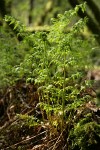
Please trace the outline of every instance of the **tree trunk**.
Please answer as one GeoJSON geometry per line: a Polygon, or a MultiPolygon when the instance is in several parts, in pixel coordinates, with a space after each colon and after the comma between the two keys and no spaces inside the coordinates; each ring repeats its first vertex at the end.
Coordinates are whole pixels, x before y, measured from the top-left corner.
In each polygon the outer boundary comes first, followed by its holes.
{"type": "Polygon", "coordinates": [[[7,12],[6,11],[5,0],[0,0],[0,12],[2,17],[4,17],[7,12]]]}
{"type": "Polygon", "coordinates": [[[34,0],[30,0],[30,4],[28,5],[30,5],[29,14],[29,25],[33,22],[32,17],[32,13],[34,6],[34,0]]]}

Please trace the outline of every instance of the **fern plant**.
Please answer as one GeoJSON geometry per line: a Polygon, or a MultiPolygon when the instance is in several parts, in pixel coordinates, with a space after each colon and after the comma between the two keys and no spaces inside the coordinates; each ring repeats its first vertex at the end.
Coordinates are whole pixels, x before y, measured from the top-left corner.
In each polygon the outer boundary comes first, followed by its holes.
{"type": "MultiPolygon", "coordinates": [[[[94,140],[94,129],[96,129],[97,134],[98,138],[100,126],[93,122],[92,116],[88,116],[89,114],[84,115],[84,106],[87,102],[91,100],[91,97],[86,91],[90,85],[90,83],[84,79],[84,73],[91,65],[90,53],[91,53],[93,46],[88,39],[84,38],[82,34],[84,30],[87,21],[87,18],[77,20],[77,14],[80,7],[84,13],[85,7],[85,3],[78,6],[73,10],[68,11],[63,14],[58,14],[58,17],[55,19],[51,19],[51,24],[50,29],[48,33],[44,32],[37,32],[33,34],[27,33],[21,24],[11,17],[6,16],[5,20],[13,27],[17,36],[22,37],[22,41],[17,41],[14,43],[12,43],[13,39],[11,39],[11,43],[10,47],[8,51],[7,50],[9,44],[7,42],[7,46],[2,44],[5,41],[1,41],[2,51],[5,50],[8,52],[2,53],[2,61],[0,62],[2,72],[6,71],[5,72],[4,76],[10,83],[23,78],[26,80],[26,84],[30,83],[35,84],[37,88],[37,92],[39,96],[39,101],[37,105],[41,111],[42,119],[36,118],[35,113],[33,115],[21,114],[17,115],[18,119],[21,120],[22,125],[27,125],[29,128],[40,125],[44,120],[48,121],[51,126],[55,128],[63,134],[63,129],[67,131],[66,141],[69,145],[68,144],[69,149],[88,149],[87,142],[91,148],[91,141],[94,140]],[[93,135],[91,139],[85,142],[85,138],[89,138],[89,132],[92,131],[93,135]],[[16,53],[13,52],[16,42],[16,53]],[[78,120],[82,113],[83,116],[82,119],[78,120]],[[65,125],[69,127],[66,129],[65,125]],[[16,62],[16,58],[19,60],[16,62]],[[13,65],[11,60],[11,59],[13,60],[13,65]]],[[[95,143],[99,141],[98,140],[93,142],[95,143]]]]}
{"type": "MultiPolygon", "coordinates": [[[[25,78],[27,83],[28,81],[34,82],[37,86],[41,106],[47,113],[48,119],[52,118],[52,113],[58,115],[58,119],[60,116],[63,123],[64,121],[66,110],[75,109],[85,102],[90,100],[90,96],[81,96],[81,91],[84,91],[88,86],[86,82],[81,80],[84,73],[84,70],[88,68],[91,61],[89,58],[92,46],[87,39],[83,38],[82,33],[87,22],[87,18],[81,19],[75,21],[77,16],[78,10],[81,8],[84,13],[85,7],[85,3],[78,6],[73,10],[68,11],[63,14],[58,14],[58,17],[55,19],[51,19],[51,24],[49,33],[43,32],[37,32],[33,34],[26,33],[25,28],[17,21],[11,17],[7,16],[5,18],[6,22],[10,24],[13,28],[18,37],[22,35],[22,42],[20,42],[18,48],[24,49],[25,55],[17,65],[16,63],[12,69],[11,69],[13,80],[17,78],[25,78]],[[59,111],[60,113],[62,115],[59,115],[59,111]]],[[[22,57],[22,51],[21,54],[22,57]]]]}
{"type": "Polygon", "coordinates": [[[84,11],[85,7],[85,3],[78,6],[73,10],[66,12],[63,15],[59,13],[57,19],[51,19],[51,22],[50,31],[48,34],[45,32],[37,32],[34,34],[30,35],[30,34],[25,37],[23,43],[28,44],[30,48],[30,52],[29,53],[25,55],[25,59],[17,67],[16,65],[14,71],[20,78],[25,77],[27,82],[30,80],[35,83],[38,87],[38,91],[40,96],[40,101],[42,109],[43,109],[47,112],[47,116],[50,118],[52,113],[57,115],[61,117],[62,117],[63,122],[64,121],[66,109],[75,109],[85,102],[90,100],[90,97],[79,97],[81,91],[87,87],[85,86],[89,86],[83,81],[81,83],[81,79],[83,75],[85,68],[86,70],[89,66],[90,61],[91,62],[89,58],[92,45],[89,44],[88,40],[82,37],[82,33],[86,24],[87,20],[87,18],[81,19],[75,22],[75,17],[77,17],[77,13],[80,8],[84,11]],[[60,111],[61,116],[59,114],[60,111]]]}

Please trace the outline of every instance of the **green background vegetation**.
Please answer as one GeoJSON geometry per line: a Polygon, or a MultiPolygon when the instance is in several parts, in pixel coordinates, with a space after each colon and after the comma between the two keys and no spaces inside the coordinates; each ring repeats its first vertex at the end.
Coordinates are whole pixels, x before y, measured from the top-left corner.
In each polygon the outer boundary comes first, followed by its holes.
{"type": "Polygon", "coordinates": [[[67,1],[67,2],[59,0],[51,1],[53,0],[37,0],[39,1],[32,0],[28,1],[2,0],[0,2],[0,57],[1,55],[0,64],[0,91],[1,95],[0,100],[0,118],[1,122],[0,127],[0,137],[1,149],[31,149],[44,144],[43,150],[47,149],[50,150],[62,149],[69,150],[99,150],[100,146],[100,110],[99,106],[100,96],[100,85],[98,86],[100,78],[99,74],[98,76],[99,80],[95,81],[95,74],[93,77],[87,75],[89,71],[95,69],[97,70],[96,75],[100,72],[100,66],[99,62],[100,52],[100,41],[99,14],[100,12],[98,2],[91,0],[91,3],[87,0],[87,4],[79,1],[67,1]],[[42,135],[39,138],[38,135],[42,135]],[[57,139],[54,142],[53,139],[57,139]],[[94,80],[89,80],[93,78],[94,80]],[[41,139],[45,138],[45,140],[41,139]]]}

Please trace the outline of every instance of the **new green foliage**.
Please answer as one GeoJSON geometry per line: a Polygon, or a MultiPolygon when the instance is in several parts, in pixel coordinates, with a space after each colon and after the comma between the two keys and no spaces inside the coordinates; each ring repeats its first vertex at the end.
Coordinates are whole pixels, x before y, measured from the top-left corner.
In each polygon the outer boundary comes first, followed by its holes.
{"type": "MultiPolygon", "coordinates": [[[[70,104],[81,103],[78,101],[85,98],[78,98],[78,96],[82,88],[80,87],[85,87],[85,82],[81,81],[82,75],[84,72],[84,70],[88,68],[91,61],[89,57],[92,47],[88,40],[83,37],[82,38],[82,33],[84,30],[85,25],[87,21],[87,18],[81,19],[77,21],[75,21],[76,16],[79,9],[80,8],[81,8],[83,12],[85,8],[85,3],[83,4],[78,6],[73,10],[66,12],[62,15],[63,14],[58,14],[58,17],[55,19],[51,19],[51,24],[49,33],[43,32],[37,32],[33,34],[29,34],[25,32],[23,26],[21,31],[21,26],[19,22],[12,18],[8,16],[9,17],[6,16],[5,20],[11,24],[9,25],[13,25],[14,30],[17,31],[17,35],[23,34],[23,41],[18,44],[18,45],[22,45],[21,50],[23,49],[27,50],[22,58],[24,58],[19,61],[18,65],[16,64],[11,68],[10,68],[13,75],[13,80],[15,80],[19,78],[25,78],[27,83],[30,80],[37,84],[38,88],[44,89],[41,91],[42,95],[41,99],[43,100],[44,106],[48,104],[53,110],[56,107],[62,108],[63,116],[64,118],[64,112],[66,108],[66,104],[70,104]],[[80,86],[77,85],[80,84],[80,86]]],[[[21,56],[22,55],[22,51],[20,51],[21,56]]],[[[19,46],[17,47],[20,48],[19,46]]]]}
{"type": "Polygon", "coordinates": [[[20,62],[20,65],[15,67],[15,72],[18,73],[19,77],[25,77],[27,82],[28,81],[30,80],[35,82],[40,90],[38,90],[40,95],[41,95],[40,99],[43,105],[47,112],[49,110],[55,111],[55,108],[59,108],[58,111],[61,110],[64,118],[64,114],[67,106],[68,107],[71,105],[76,107],[77,108],[78,106],[86,101],[91,100],[84,97],[80,98],[78,98],[78,94],[79,95],[82,88],[86,86],[84,81],[81,82],[82,74],[84,74],[85,68],[86,70],[89,66],[90,61],[91,62],[90,58],[89,58],[92,46],[87,39],[83,38],[81,34],[84,32],[84,28],[87,21],[87,18],[81,19],[75,22],[75,18],[80,7],[84,11],[85,4],[78,6],[73,10],[66,12],[63,15],[59,13],[57,19],[51,19],[51,24],[49,33],[43,32],[37,32],[34,34],[30,35],[24,39],[24,43],[26,43],[30,45],[30,53],[26,54],[25,58],[21,64],[20,62]],[[67,28],[69,28],[69,31],[67,31],[67,28]],[[80,84],[80,86],[77,85],[80,84]]]}
{"type": "MultiPolygon", "coordinates": [[[[16,80],[25,78],[26,84],[30,82],[36,85],[39,98],[39,106],[43,119],[47,119],[52,126],[56,126],[56,128],[61,128],[61,132],[65,124],[69,125],[70,131],[67,130],[68,134],[66,142],[70,136],[71,142],[69,145],[69,150],[75,149],[76,148],[84,150],[94,144],[99,141],[94,141],[95,136],[93,135],[95,134],[94,130],[96,130],[96,135],[98,135],[100,127],[95,123],[90,120],[92,122],[89,122],[83,118],[77,122],[78,115],[77,113],[79,108],[84,106],[87,102],[91,100],[91,96],[86,91],[90,85],[84,78],[85,71],[90,67],[91,63],[91,56],[90,54],[94,45],[93,41],[90,44],[90,39],[86,39],[82,34],[84,30],[87,21],[87,18],[77,20],[76,17],[79,9],[81,8],[84,13],[85,4],[83,4],[78,6],[73,10],[68,11],[63,14],[58,14],[58,17],[55,19],[51,19],[51,24],[50,29],[48,33],[44,32],[36,32],[32,34],[26,32],[24,28],[20,26],[21,24],[11,17],[6,16],[5,20],[12,25],[16,35],[22,35],[22,41],[13,41],[13,37],[9,37],[5,45],[3,39],[0,41],[1,45],[2,53],[1,51],[2,58],[0,62],[1,67],[0,69],[2,73],[0,77],[1,81],[6,81],[10,84],[16,82],[16,80]],[[89,136],[90,131],[93,136],[87,141],[85,141],[89,136]],[[46,117],[44,116],[44,112],[46,113],[46,117]],[[87,143],[91,145],[89,145],[83,145],[87,143]],[[10,39],[11,39],[11,43],[9,44],[10,39]]],[[[30,127],[36,125],[35,116],[21,115],[20,113],[19,117],[30,127]]],[[[86,116],[88,120],[89,117],[86,116]]]]}

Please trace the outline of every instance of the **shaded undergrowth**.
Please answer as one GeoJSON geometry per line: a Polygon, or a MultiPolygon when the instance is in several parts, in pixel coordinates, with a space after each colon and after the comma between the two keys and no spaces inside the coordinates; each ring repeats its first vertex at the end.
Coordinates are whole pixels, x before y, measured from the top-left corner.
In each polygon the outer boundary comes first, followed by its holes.
{"type": "MultiPolygon", "coordinates": [[[[0,148],[6,150],[6,149],[37,150],[37,149],[44,150],[77,150],[89,150],[95,149],[99,150],[100,146],[100,110],[96,103],[96,93],[93,88],[92,81],[87,79],[87,72],[91,66],[91,53],[95,44],[93,38],[87,39],[81,35],[87,22],[87,18],[81,19],[76,22],[77,11],[81,8],[84,13],[85,8],[85,4],[82,5],[78,6],[73,10],[64,13],[63,15],[59,14],[57,19],[52,19],[52,24],[51,24],[49,33],[43,32],[37,32],[33,34],[27,33],[24,30],[16,20],[11,17],[6,16],[5,21],[12,25],[17,35],[23,35],[23,39],[18,45],[17,49],[20,48],[25,50],[25,56],[20,55],[22,56],[17,63],[10,65],[10,69],[9,74],[5,74],[4,79],[9,82],[8,87],[4,88],[1,92],[0,103],[0,134],[0,148]],[[71,29],[67,32],[66,28],[70,28],[71,29]],[[89,43],[92,39],[92,44],[89,43]]],[[[6,58],[5,60],[6,67],[7,66],[6,58]]],[[[2,70],[6,72],[6,68],[2,70]]]]}

